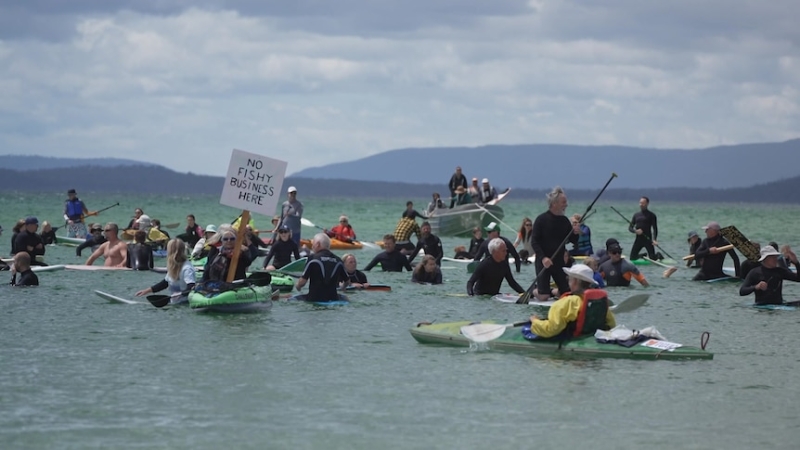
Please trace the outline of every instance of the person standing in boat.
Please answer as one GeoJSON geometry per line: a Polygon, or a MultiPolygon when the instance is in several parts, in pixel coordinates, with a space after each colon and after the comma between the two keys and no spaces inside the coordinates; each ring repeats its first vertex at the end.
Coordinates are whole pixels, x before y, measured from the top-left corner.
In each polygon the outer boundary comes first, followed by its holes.
{"type": "Polygon", "coordinates": [[[532,325],[523,327],[523,334],[526,339],[533,340],[540,338],[551,338],[559,336],[566,338],[588,335],[592,335],[598,330],[610,330],[616,326],[615,317],[611,311],[606,291],[598,289],[590,289],[594,284],[591,268],[582,264],[578,264],[571,268],[563,268],[563,272],[569,276],[569,294],[554,302],[549,308],[547,318],[543,319],[534,314],[530,318],[532,325]]]}
{"type": "Polygon", "coordinates": [[[153,248],[149,245],[145,243],[146,239],[146,233],[142,230],[137,230],[134,235],[134,242],[130,244],[127,244],[127,253],[126,266],[134,270],[150,270],[154,268],[153,248]]]}
{"type": "Polygon", "coordinates": [[[702,262],[700,269],[692,280],[699,281],[722,278],[726,277],[722,269],[726,255],[730,255],[734,263],[735,273],[736,277],[741,277],[740,264],[740,260],[734,248],[727,251],[720,251],[719,248],[730,244],[720,233],[721,228],[718,222],[712,221],[703,227],[707,237],[701,243],[694,255],[695,259],[700,258],[702,262]]]}
{"type": "MultiPolygon", "coordinates": [[[[345,270],[348,277],[348,285],[357,288],[365,288],[369,287],[367,276],[361,271],[357,269],[357,261],[355,255],[347,253],[342,258],[345,270]]],[[[340,283],[340,288],[346,287],[344,283],[340,283]]]]}
{"type": "Polygon", "coordinates": [[[480,187],[478,183],[478,178],[474,177],[473,176],[471,185],[467,188],[467,191],[476,203],[480,198],[480,187]]]}
{"type": "Polygon", "coordinates": [[[88,234],[84,221],[85,216],[95,215],[96,213],[90,213],[82,200],[79,199],[75,189],[68,189],[68,198],[65,202],[64,211],[64,218],[67,224],[68,237],[74,238],[75,237],[85,238],[88,234]]]}
{"type": "Polygon", "coordinates": [[[416,283],[425,284],[442,284],[442,272],[434,257],[430,255],[425,255],[419,264],[413,269],[411,281],[416,283]]]}
{"type": "Polygon", "coordinates": [[[453,200],[456,206],[466,205],[473,203],[473,199],[463,186],[459,186],[455,192],[455,196],[453,200]]]}
{"type": "Polygon", "coordinates": [[[445,207],[444,203],[441,198],[439,192],[433,192],[432,195],[432,201],[428,204],[426,212],[429,217],[438,209],[444,209],[445,207]]]}
{"type": "Polygon", "coordinates": [[[272,244],[263,264],[264,270],[274,270],[279,269],[291,263],[291,258],[293,254],[296,261],[300,259],[299,248],[296,242],[291,239],[291,230],[285,225],[278,228],[278,239],[272,244]],[[274,256],[274,263],[271,265],[269,264],[274,256]]]}
{"type": "Polygon", "coordinates": [[[26,252],[18,252],[14,257],[14,269],[12,272],[12,278],[10,284],[13,286],[38,286],[39,284],[38,276],[31,270],[31,260],[29,254],[26,252]]]}
{"type": "Polygon", "coordinates": [[[166,259],[167,273],[164,279],[150,287],[136,292],[135,296],[142,296],[162,291],[167,288],[171,297],[170,304],[181,303],[195,286],[196,282],[196,272],[190,261],[186,260],[187,248],[184,242],[179,239],[171,239],[167,245],[167,255],[166,259]]]}
{"type": "Polygon", "coordinates": [[[28,254],[32,264],[46,265],[45,264],[36,262],[36,257],[45,255],[45,248],[41,238],[37,232],[39,222],[37,218],[32,216],[26,218],[24,222],[24,226],[15,239],[14,248],[17,253],[23,252],[28,254]]]}
{"type": "Polygon", "coordinates": [[[107,241],[98,247],[86,261],[85,265],[92,265],[94,261],[101,257],[104,257],[104,267],[125,267],[127,259],[127,244],[118,238],[119,229],[117,224],[113,222],[108,222],[103,229],[103,232],[107,241]]]}
{"type": "Polygon", "coordinates": [[[642,196],[639,201],[640,211],[634,214],[629,225],[629,231],[636,234],[635,240],[632,246],[630,257],[631,260],[640,259],[639,251],[643,248],[646,249],[649,258],[655,260],[664,259],[661,254],[655,252],[654,246],[658,245],[657,238],[658,232],[657,221],[657,217],[653,212],[648,209],[650,201],[648,197],[642,196]]]}
{"type": "Polygon", "coordinates": [[[453,208],[456,203],[456,191],[460,186],[466,191],[467,186],[467,182],[466,177],[463,175],[461,166],[457,166],[454,173],[451,177],[448,184],[449,189],[451,196],[451,200],[449,208],[453,208]]]}
{"type": "Polygon", "coordinates": [[[287,226],[291,231],[291,238],[299,247],[301,236],[301,221],[303,213],[303,205],[297,198],[297,188],[291,185],[287,190],[288,198],[282,205],[281,224],[287,226]]]}
{"type": "MultiPolygon", "coordinates": [[[[211,281],[226,281],[234,252],[236,243],[236,232],[230,225],[224,226],[220,225],[220,229],[208,242],[210,249],[202,278],[202,282],[211,281]]],[[[249,250],[246,245],[241,245],[238,262],[233,280],[240,280],[246,278],[246,270],[251,262],[249,250]]]]}
{"type": "MultiPolygon", "coordinates": [[[[760,250],[760,266],[753,269],[748,273],[739,289],[739,295],[744,296],[755,293],[755,304],[760,305],[777,305],[784,304],[782,293],[783,280],[800,281],[800,273],[793,272],[786,268],[778,266],[778,257],[782,254],[771,246],[766,246],[760,250]]],[[[790,249],[786,254],[792,263],[798,266],[797,256],[790,249]]],[[[796,304],[799,302],[791,302],[796,304]]]]}
{"type": "Polygon", "coordinates": [[[631,278],[635,279],[643,286],[648,287],[649,285],[645,277],[634,264],[629,261],[622,258],[622,248],[617,245],[613,245],[607,249],[609,259],[599,266],[598,269],[604,279],[607,286],[630,286],[631,278]]]}
{"type": "Polygon", "coordinates": [[[343,242],[352,243],[356,238],[356,234],[349,222],[349,218],[345,215],[341,215],[339,218],[339,224],[333,227],[329,230],[323,230],[330,238],[333,238],[343,242]]]}
{"type": "Polygon", "coordinates": [[[507,260],[508,250],[507,241],[496,236],[488,241],[488,249],[490,256],[480,261],[467,283],[466,289],[468,295],[495,295],[499,293],[503,280],[507,281],[510,287],[520,294],[524,293],[525,291],[514,278],[507,260]]]}
{"type": "Polygon", "coordinates": [[[444,255],[441,241],[439,237],[431,233],[431,225],[428,221],[422,223],[420,230],[421,232],[418,242],[414,250],[408,258],[409,262],[413,261],[414,259],[420,251],[424,251],[424,255],[429,255],[433,257],[437,265],[441,265],[441,261],[444,255]]]}
{"type": "Polygon", "coordinates": [[[295,287],[299,291],[308,283],[310,288],[305,300],[314,302],[335,300],[339,298],[337,290],[342,282],[342,287],[346,287],[349,279],[341,259],[330,251],[330,238],[324,233],[317,233],[312,240],[312,249],[313,255],[309,257],[302,275],[297,281],[295,287]]]}
{"type": "Polygon", "coordinates": [[[394,239],[393,240],[401,251],[412,251],[416,246],[409,241],[412,233],[419,239],[421,234],[420,226],[417,224],[413,217],[406,217],[401,218],[392,234],[394,239]]]}
{"type": "MultiPolygon", "coordinates": [[[[388,234],[383,237],[384,251],[376,255],[364,269],[364,271],[369,271],[378,264],[380,263],[381,267],[384,272],[401,272],[404,268],[410,272],[413,270],[406,256],[397,249],[396,244],[395,235],[388,234]]],[[[407,218],[400,220],[408,220],[407,218]]]]}
{"type": "Polygon", "coordinates": [[[593,254],[593,250],[591,240],[591,231],[589,227],[583,223],[581,223],[581,214],[574,214],[571,219],[571,223],[573,227],[573,231],[578,233],[579,237],[577,242],[569,252],[570,256],[589,256],[593,254]]]}
{"type": "Polygon", "coordinates": [[[560,186],[556,186],[547,194],[548,210],[537,217],[534,221],[532,235],[532,245],[536,257],[535,262],[535,268],[537,275],[537,292],[534,293],[539,300],[547,300],[551,297],[550,281],[551,277],[555,281],[559,293],[563,293],[569,290],[566,273],[562,270],[564,266],[564,258],[563,254],[566,250],[562,244],[565,240],[574,244],[578,242],[579,236],[574,230],[570,221],[565,215],[568,204],[566,193],[560,186]]]}
{"type": "Polygon", "coordinates": [[[485,204],[497,198],[498,196],[496,189],[490,185],[488,178],[482,178],[482,186],[479,193],[479,203],[485,204]]]}
{"type": "Polygon", "coordinates": [[[500,227],[497,223],[493,222],[486,227],[487,234],[487,238],[483,243],[475,256],[474,260],[481,260],[486,256],[490,256],[491,254],[489,247],[490,242],[494,239],[501,239],[505,244],[506,252],[511,254],[515,261],[516,272],[519,273],[521,269],[522,260],[511,242],[507,238],[500,236],[500,227]]]}
{"type": "MultiPolygon", "coordinates": [[[[689,254],[694,255],[699,247],[702,241],[698,235],[697,231],[692,230],[688,232],[688,236],[687,241],[689,245],[689,254]]],[[[692,258],[687,261],[685,266],[695,268],[700,268],[702,261],[696,258],[692,258]]]]}

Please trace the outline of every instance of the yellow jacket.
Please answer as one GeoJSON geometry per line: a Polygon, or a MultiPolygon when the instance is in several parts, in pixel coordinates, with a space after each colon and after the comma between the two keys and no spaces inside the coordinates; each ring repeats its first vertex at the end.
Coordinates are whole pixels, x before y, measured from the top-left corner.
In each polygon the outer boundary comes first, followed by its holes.
{"type": "MultiPolygon", "coordinates": [[[[548,312],[548,318],[544,320],[537,319],[532,321],[531,330],[534,334],[544,338],[548,338],[556,336],[566,329],[568,324],[577,320],[583,301],[582,297],[578,295],[569,295],[556,301],[550,308],[548,312]]],[[[606,317],[606,324],[610,329],[616,326],[614,315],[609,308],[606,317]]]]}

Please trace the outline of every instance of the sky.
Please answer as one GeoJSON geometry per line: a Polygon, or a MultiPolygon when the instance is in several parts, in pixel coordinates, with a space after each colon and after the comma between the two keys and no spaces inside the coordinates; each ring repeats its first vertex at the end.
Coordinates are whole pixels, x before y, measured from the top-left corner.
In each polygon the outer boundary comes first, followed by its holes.
{"type": "Polygon", "coordinates": [[[353,160],[398,148],[548,143],[694,149],[729,144],[782,141],[800,137],[800,3],[795,0],[616,1],[534,0],[199,0],[29,0],[0,2],[0,153],[92,158],[115,157],[158,163],[178,171],[223,176],[233,148],[288,161],[288,175],[309,167],[353,160]]]}

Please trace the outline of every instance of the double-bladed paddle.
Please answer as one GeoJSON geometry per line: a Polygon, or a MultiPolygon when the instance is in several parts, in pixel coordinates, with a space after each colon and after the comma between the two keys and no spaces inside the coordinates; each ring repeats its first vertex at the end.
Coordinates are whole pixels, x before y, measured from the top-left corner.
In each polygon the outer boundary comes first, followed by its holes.
{"type": "MultiPolygon", "coordinates": [[[[530,323],[530,319],[525,321],[507,324],[497,324],[481,323],[463,326],[460,330],[462,335],[472,342],[479,343],[489,342],[498,338],[503,335],[508,328],[520,327],[526,324],[530,323]]],[[[630,312],[644,305],[649,298],[649,294],[638,294],[627,298],[621,302],[608,308],[615,314],[621,313],[630,312]]]]}
{"type": "MultiPolygon", "coordinates": [[[[527,304],[529,301],[539,277],[547,271],[545,267],[540,273],[538,273],[528,289],[521,295],[519,300],[515,303],[520,304],[527,304]]],[[[592,209],[594,205],[614,178],[618,176],[617,174],[612,172],[612,174],[601,190],[591,203],[581,215],[581,219],[579,223],[583,223],[587,215],[592,209]]],[[[564,238],[561,243],[550,258],[553,261],[568,241],[573,232],[571,230],[564,238]]]]}

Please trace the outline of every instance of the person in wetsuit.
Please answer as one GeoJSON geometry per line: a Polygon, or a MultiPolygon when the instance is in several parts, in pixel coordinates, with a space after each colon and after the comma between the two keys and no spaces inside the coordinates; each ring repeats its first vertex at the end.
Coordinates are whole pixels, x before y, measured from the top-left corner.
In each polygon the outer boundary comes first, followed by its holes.
{"type": "Polygon", "coordinates": [[[497,223],[493,222],[487,226],[486,230],[488,234],[486,239],[481,246],[474,258],[476,261],[492,255],[488,247],[491,240],[497,238],[502,240],[505,244],[507,251],[515,260],[515,264],[516,272],[519,273],[521,269],[522,260],[519,254],[514,247],[510,240],[500,235],[500,227],[497,223]]]}
{"type": "Polygon", "coordinates": [[[309,258],[302,275],[296,283],[296,289],[300,290],[309,282],[309,291],[305,300],[314,302],[335,300],[339,298],[338,290],[341,281],[346,288],[348,277],[341,259],[330,251],[330,238],[324,233],[317,233],[312,240],[312,254],[309,258]]]}
{"type": "Polygon", "coordinates": [[[14,271],[10,284],[13,286],[39,286],[39,281],[37,276],[31,269],[30,262],[31,264],[30,255],[26,252],[18,252],[14,257],[14,271]]]}
{"type": "Polygon", "coordinates": [[[153,250],[151,246],[145,243],[147,235],[145,231],[141,230],[137,230],[134,235],[134,242],[130,244],[127,244],[127,256],[126,267],[132,268],[134,270],[149,270],[153,269],[154,265],[153,250]]]}
{"type": "MultiPolygon", "coordinates": [[[[771,304],[776,305],[785,304],[782,295],[782,288],[783,280],[800,281],[800,273],[796,273],[778,265],[778,258],[781,254],[771,246],[766,246],[760,250],[760,259],[761,265],[751,270],[747,275],[739,290],[741,297],[754,293],[756,305],[764,305],[771,304]]],[[[792,263],[797,267],[799,263],[795,253],[788,250],[787,255],[792,263]]],[[[800,302],[789,302],[796,305],[800,302]]]]}
{"type": "Polygon", "coordinates": [[[384,247],[384,251],[376,255],[364,269],[364,271],[369,271],[379,263],[383,271],[388,272],[401,272],[404,268],[409,272],[413,270],[406,256],[397,249],[394,235],[388,234],[383,237],[384,247]]]}
{"type": "Polygon", "coordinates": [[[497,237],[489,240],[488,249],[491,256],[480,261],[467,283],[467,294],[471,296],[476,295],[494,295],[499,293],[501,285],[504,279],[507,281],[510,287],[520,294],[525,291],[514,278],[507,260],[508,249],[506,241],[501,238],[497,237]]]}
{"type": "Polygon", "coordinates": [[[613,245],[607,249],[610,258],[602,264],[598,266],[598,270],[604,279],[607,286],[630,286],[632,278],[636,279],[642,286],[648,287],[649,285],[645,277],[634,264],[629,261],[621,258],[622,248],[617,245],[613,245]]]}
{"type": "Polygon", "coordinates": [[[560,244],[565,241],[576,244],[579,238],[579,234],[575,232],[570,220],[565,215],[568,202],[565,192],[560,186],[556,186],[547,194],[548,206],[548,211],[541,214],[534,220],[532,235],[532,246],[536,255],[535,266],[537,277],[537,289],[534,294],[540,300],[548,300],[552,294],[550,286],[550,278],[555,281],[559,293],[569,292],[569,286],[565,272],[563,271],[565,246],[560,244]]]}
{"type": "Polygon", "coordinates": [[[36,257],[45,254],[45,248],[40,235],[37,232],[39,222],[37,218],[32,216],[25,219],[24,226],[16,237],[14,243],[15,254],[21,252],[26,252],[30,257],[30,264],[37,265],[46,265],[45,263],[36,263],[36,257]]]}
{"type": "MultiPolygon", "coordinates": [[[[352,254],[348,253],[343,256],[342,259],[348,279],[348,285],[357,288],[365,288],[369,287],[367,276],[361,271],[357,269],[357,262],[356,257],[352,254]]],[[[344,282],[343,284],[339,287],[344,287],[344,282]]]]}
{"type": "Polygon", "coordinates": [[[634,214],[629,225],[629,232],[637,234],[631,249],[630,260],[640,259],[639,252],[642,248],[647,249],[649,259],[664,259],[661,254],[655,252],[654,245],[658,244],[657,239],[658,231],[656,215],[648,209],[650,201],[648,197],[644,196],[639,200],[640,211],[634,214]]]}
{"type": "Polygon", "coordinates": [[[44,245],[48,245],[55,244],[56,240],[56,232],[48,221],[42,221],[42,229],[40,233],[40,236],[44,245]]]}
{"type": "MultiPolygon", "coordinates": [[[[689,254],[694,255],[699,247],[702,241],[698,235],[696,231],[692,230],[688,232],[688,236],[687,241],[689,245],[689,254]]],[[[701,268],[701,261],[696,258],[692,258],[687,260],[686,265],[688,267],[697,268],[701,268]]]]}
{"type": "Polygon", "coordinates": [[[736,277],[740,277],[740,260],[734,248],[725,252],[721,252],[717,249],[731,244],[719,233],[721,228],[719,223],[713,221],[703,228],[707,237],[701,243],[698,249],[694,254],[696,259],[698,258],[702,259],[702,264],[700,269],[692,280],[708,280],[726,277],[722,269],[726,254],[730,255],[733,261],[735,270],[736,277]]]}
{"type": "Polygon", "coordinates": [[[409,262],[413,261],[414,259],[420,251],[424,251],[425,255],[430,255],[434,257],[437,265],[441,265],[441,261],[444,255],[441,239],[431,233],[431,225],[428,221],[422,223],[420,229],[422,233],[414,250],[408,258],[409,262]]]}
{"type": "Polygon", "coordinates": [[[264,261],[263,268],[266,270],[272,270],[279,269],[291,263],[292,254],[296,260],[300,259],[299,248],[296,242],[291,239],[291,231],[288,226],[283,225],[278,228],[278,239],[272,245],[264,261]],[[274,262],[271,266],[269,263],[274,256],[274,262]]]}
{"type": "Polygon", "coordinates": [[[416,283],[425,284],[442,284],[442,273],[440,267],[437,265],[436,260],[432,255],[424,255],[420,263],[414,268],[411,281],[416,283]]]}

